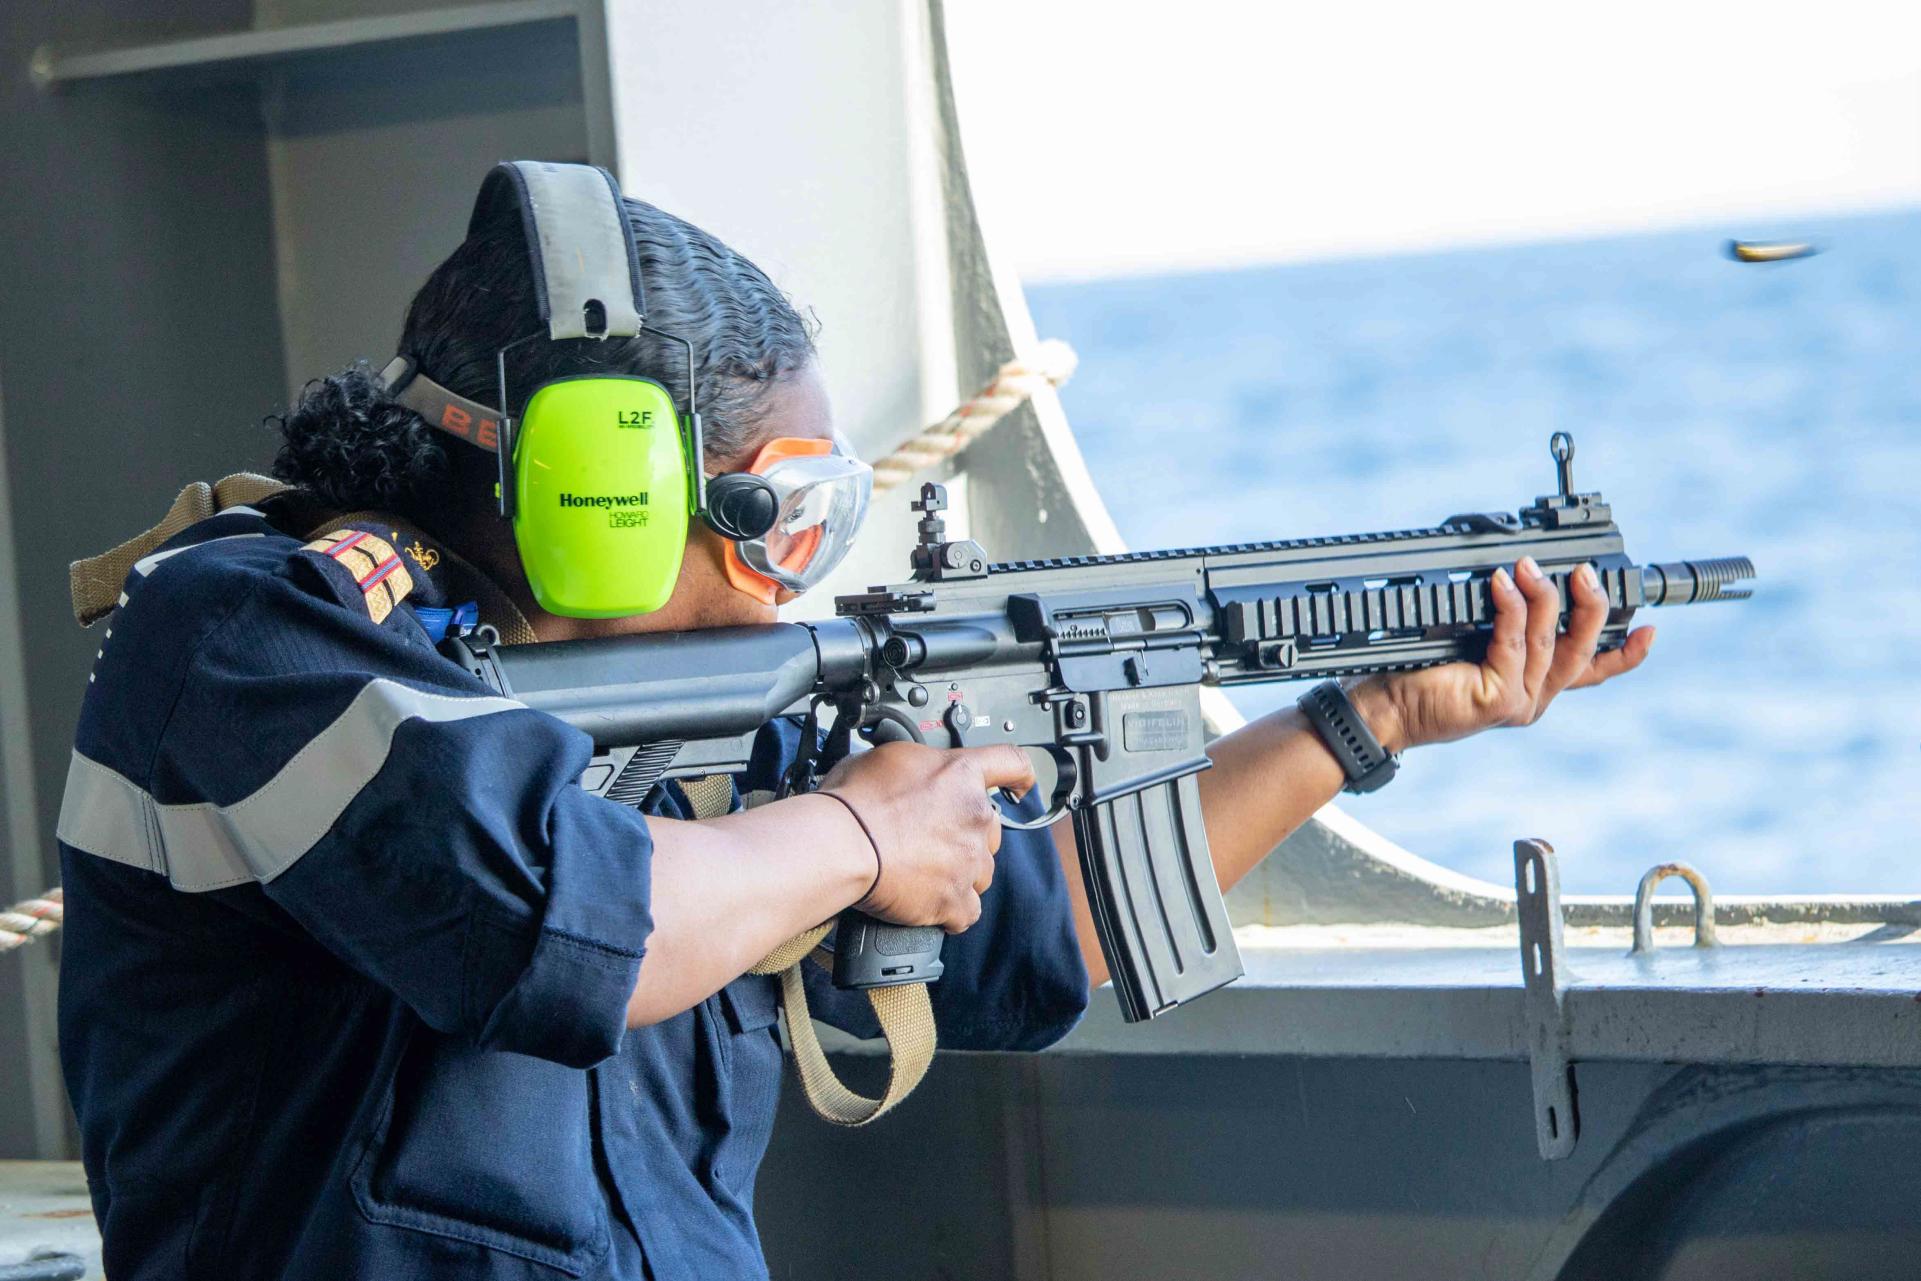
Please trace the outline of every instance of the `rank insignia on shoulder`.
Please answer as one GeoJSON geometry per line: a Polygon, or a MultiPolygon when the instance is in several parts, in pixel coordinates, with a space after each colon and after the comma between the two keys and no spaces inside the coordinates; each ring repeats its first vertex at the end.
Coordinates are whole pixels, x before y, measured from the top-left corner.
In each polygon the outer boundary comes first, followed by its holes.
{"type": "Polygon", "coordinates": [[[432,547],[423,546],[421,540],[416,538],[406,551],[423,570],[432,571],[440,560],[440,553],[432,547]]]}
{"type": "Polygon", "coordinates": [[[306,549],[336,559],[352,573],[362,592],[370,616],[375,623],[383,622],[397,604],[413,590],[414,582],[392,544],[370,533],[352,529],[341,529],[306,544],[306,549]]]}

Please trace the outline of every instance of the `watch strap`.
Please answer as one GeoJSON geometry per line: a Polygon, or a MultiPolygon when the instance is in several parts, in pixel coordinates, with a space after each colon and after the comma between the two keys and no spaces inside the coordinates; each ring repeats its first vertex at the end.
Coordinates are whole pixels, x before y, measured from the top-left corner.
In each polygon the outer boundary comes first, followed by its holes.
{"type": "Polygon", "coordinates": [[[1387,753],[1353,705],[1345,690],[1338,682],[1330,680],[1316,685],[1298,700],[1298,706],[1344,769],[1348,779],[1344,790],[1357,795],[1377,790],[1393,778],[1398,770],[1398,757],[1387,753]]]}

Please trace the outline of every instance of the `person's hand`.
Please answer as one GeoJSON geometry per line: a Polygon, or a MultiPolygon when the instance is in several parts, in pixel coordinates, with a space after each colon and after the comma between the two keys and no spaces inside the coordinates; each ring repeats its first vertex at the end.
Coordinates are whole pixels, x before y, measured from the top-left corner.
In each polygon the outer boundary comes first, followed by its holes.
{"type": "Polygon", "coordinates": [[[991,883],[1002,830],[988,791],[1002,786],[1020,796],[1035,784],[1033,768],[1025,753],[1012,745],[944,750],[909,742],[889,742],[843,760],[825,778],[821,787],[852,805],[866,825],[879,855],[880,874],[871,892],[856,906],[880,919],[906,926],[938,925],[951,934],[967,929],[981,916],[980,896],[991,883]]]}
{"type": "Polygon", "coordinates": [[[1556,636],[1560,605],[1557,591],[1531,558],[1522,559],[1511,576],[1498,570],[1490,582],[1496,613],[1487,654],[1481,664],[1457,663],[1362,680],[1349,689],[1357,708],[1388,751],[1458,739],[1497,726],[1523,726],[1535,722],[1561,690],[1595,685],[1636,668],[1646,658],[1655,637],[1652,626],[1634,629],[1619,649],[1597,654],[1595,648],[1609,608],[1591,567],[1583,566],[1569,578],[1571,605],[1567,632],[1556,636]]]}

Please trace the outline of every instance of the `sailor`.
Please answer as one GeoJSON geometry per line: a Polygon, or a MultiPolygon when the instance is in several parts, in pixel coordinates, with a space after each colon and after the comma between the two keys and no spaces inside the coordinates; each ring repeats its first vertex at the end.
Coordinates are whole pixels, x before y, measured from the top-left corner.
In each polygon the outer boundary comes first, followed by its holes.
{"type": "MultiPolygon", "coordinates": [[[[891,922],[948,929],[944,978],[927,990],[942,1045],[964,1049],[1039,1050],[1069,1030],[1105,974],[1068,832],[1002,834],[987,791],[1033,784],[1021,752],[889,744],[842,761],[819,793],[742,806],[773,790],[799,745],[799,727],[778,721],[741,777],[658,785],[638,810],[577,787],[594,747],[584,734],[489,691],[435,648],[445,632],[482,621],[526,642],[759,623],[834,568],[852,540],[868,495],[866,470],[836,436],[809,325],[763,272],[715,238],[577,166],[505,165],[490,176],[464,243],[432,273],[409,307],[395,364],[316,379],[279,423],[279,481],[222,485],[205,518],[76,571],[76,593],[109,613],[79,728],[59,830],[67,896],[60,1045],[109,1274],[120,1281],[190,1278],[724,1278],[766,1276],[751,1201],[780,1086],[776,978],[748,971],[781,943],[855,904],[891,922]],[[672,557],[600,558],[546,541],[535,518],[503,520],[501,489],[535,492],[503,456],[502,400],[534,441],[541,397],[616,378],[651,380],[662,418],[630,435],[656,443],[691,425],[708,497],[704,511],[656,514],[657,493],[567,491],[599,530],[669,530],[672,557]],[[578,335],[564,301],[593,277],[596,246],[567,219],[598,217],[594,183],[606,184],[637,306],[595,296],[578,335]]],[[[1558,692],[1638,665],[1652,634],[1596,657],[1605,606],[1591,579],[1576,578],[1564,637],[1555,590],[1525,563],[1494,584],[1499,617],[1487,662],[1363,680],[1219,740],[1200,785],[1218,872],[1227,886],[1346,784],[1378,785],[1404,748],[1535,719],[1558,692]],[[1344,721],[1381,760],[1336,749],[1344,721]]],[[[863,1036],[876,1031],[867,1000],[809,976],[813,1015],[863,1036]]]]}

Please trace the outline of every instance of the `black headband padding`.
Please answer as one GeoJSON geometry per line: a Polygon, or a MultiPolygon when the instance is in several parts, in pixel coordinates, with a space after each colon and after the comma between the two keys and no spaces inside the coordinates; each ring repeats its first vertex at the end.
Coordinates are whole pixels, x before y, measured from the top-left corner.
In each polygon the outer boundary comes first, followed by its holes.
{"type": "Polygon", "coordinates": [[[645,303],[638,256],[617,182],[606,169],[596,166],[533,161],[507,161],[496,166],[483,182],[468,226],[469,237],[511,214],[517,216],[525,233],[540,317],[552,338],[633,337],[644,327],[645,303]],[[588,329],[586,303],[598,302],[606,322],[599,332],[588,329]]]}

